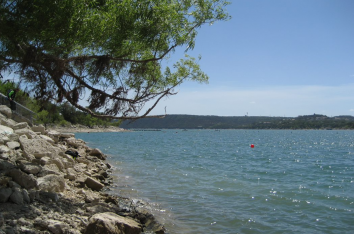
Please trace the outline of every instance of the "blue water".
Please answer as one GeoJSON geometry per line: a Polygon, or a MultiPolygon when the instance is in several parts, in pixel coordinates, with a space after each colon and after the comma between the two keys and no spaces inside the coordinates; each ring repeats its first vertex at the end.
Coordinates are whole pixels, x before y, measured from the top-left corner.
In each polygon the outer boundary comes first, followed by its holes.
{"type": "Polygon", "coordinates": [[[104,153],[109,155],[109,162],[115,166],[114,173],[117,177],[113,192],[121,195],[145,200],[153,207],[153,211],[160,221],[164,223],[169,233],[284,233],[354,233],[354,131],[323,131],[257,130],[223,130],[219,131],[207,130],[164,130],[156,132],[77,133],[76,137],[85,140],[90,147],[100,148],[104,153]],[[252,143],[255,147],[251,148],[252,143]]]}

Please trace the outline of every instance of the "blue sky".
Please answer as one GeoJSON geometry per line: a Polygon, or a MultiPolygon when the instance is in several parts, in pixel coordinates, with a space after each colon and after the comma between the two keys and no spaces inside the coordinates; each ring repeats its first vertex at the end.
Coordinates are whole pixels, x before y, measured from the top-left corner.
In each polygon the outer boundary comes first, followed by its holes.
{"type": "MultiPolygon", "coordinates": [[[[169,114],[217,115],[222,116],[282,116],[291,117],[316,113],[330,116],[343,115],[354,115],[354,0],[233,0],[227,9],[232,19],[226,22],[218,22],[211,26],[204,26],[199,31],[194,50],[188,54],[196,57],[201,54],[202,58],[200,62],[202,70],[210,76],[209,84],[201,84],[190,82],[186,82],[176,89],[179,93],[161,101],[151,114],[164,114],[165,105],[169,114]]],[[[173,57],[184,56],[179,51],[173,57]]]]}

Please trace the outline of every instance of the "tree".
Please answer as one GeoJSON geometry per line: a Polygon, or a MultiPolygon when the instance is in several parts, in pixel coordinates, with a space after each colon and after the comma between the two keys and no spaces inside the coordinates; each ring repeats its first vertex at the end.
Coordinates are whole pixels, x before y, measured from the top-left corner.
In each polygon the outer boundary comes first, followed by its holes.
{"type": "Polygon", "coordinates": [[[187,55],[171,66],[166,66],[166,61],[176,48],[186,47],[186,53],[194,48],[197,31],[201,26],[230,18],[225,9],[229,3],[224,0],[62,0],[58,1],[38,0],[0,0],[0,72],[15,72],[20,76],[23,86],[37,99],[60,102],[67,100],[75,107],[94,116],[110,117],[114,119],[134,119],[146,117],[163,97],[176,94],[174,88],[187,80],[207,82],[209,77],[201,70],[197,59],[187,55]],[[147,102],[153,100],[152,105],[143,113],[139,113],[147,102]],[[83,106],[79,100],[87,99],[88,106],[83,106]]]}

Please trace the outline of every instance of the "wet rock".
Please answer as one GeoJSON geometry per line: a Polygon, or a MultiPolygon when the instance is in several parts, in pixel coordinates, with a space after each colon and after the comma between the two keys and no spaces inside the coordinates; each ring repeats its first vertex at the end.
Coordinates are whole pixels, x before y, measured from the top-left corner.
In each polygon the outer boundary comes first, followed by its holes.
{"type": "Polygon", "coordinates": [[[89,220],[90,222],[85,231],[84,234],[94,234],[98,233],[117,234],[124,233],[135,234],[139,234],[143,231],[139,224],[135,221],[131,219],[120,216],[111,212],[107,212],[105,213],[101,213],[93,215],[89,220]]]}
{"type": "Polygon", "coordinates": [[[96,180],[90,177],[87,177],[85,181],[86,186],[92,189],[92,190],[99,191],[104,187],[104,185],[96,180]]]}

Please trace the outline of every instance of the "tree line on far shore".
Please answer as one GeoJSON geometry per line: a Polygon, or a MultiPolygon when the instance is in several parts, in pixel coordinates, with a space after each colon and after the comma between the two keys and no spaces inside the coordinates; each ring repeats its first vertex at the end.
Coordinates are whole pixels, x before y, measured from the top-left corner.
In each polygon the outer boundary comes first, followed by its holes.
{"type": "MultiPolygon", "coordinates": [[[[106,119],[94,117],[84,112],[78,110],[69,103],[65,102],[58,105],[48,101],[41,100],[37,100],[31,97],[24,91],[20,89],[17,93],[15,101],[19,103],[27,108],[31,110],[35,113],[34,120],[35,124],[42,124],[46,125],[50,124],[59,125],[65,127],[72,125],[79,124],[90,127],[97,126],[107,127],[108,126],[119,126],[121,121],[111,121],[111,119],[106,119]]],[[[15,88],[19,85],[12,82],[4,82],[0,81],[0,92],[5,95],[7,95],[8,91],[15,88]]]]}
{"type": "Polygon", "coordinates": [[[325,115],[314,114],[312,115],[307,115],[295,117],[278,117],[256,116],[231,116],[227,117],[219,116],[209,116],[187,115],[168,115],[164,118],[160,119],[140,119],[133,122],[125,121],[121,124],[121,127],[129,129],[354,129],[354,116],[343,116],[329,117],[325,115]]]}

